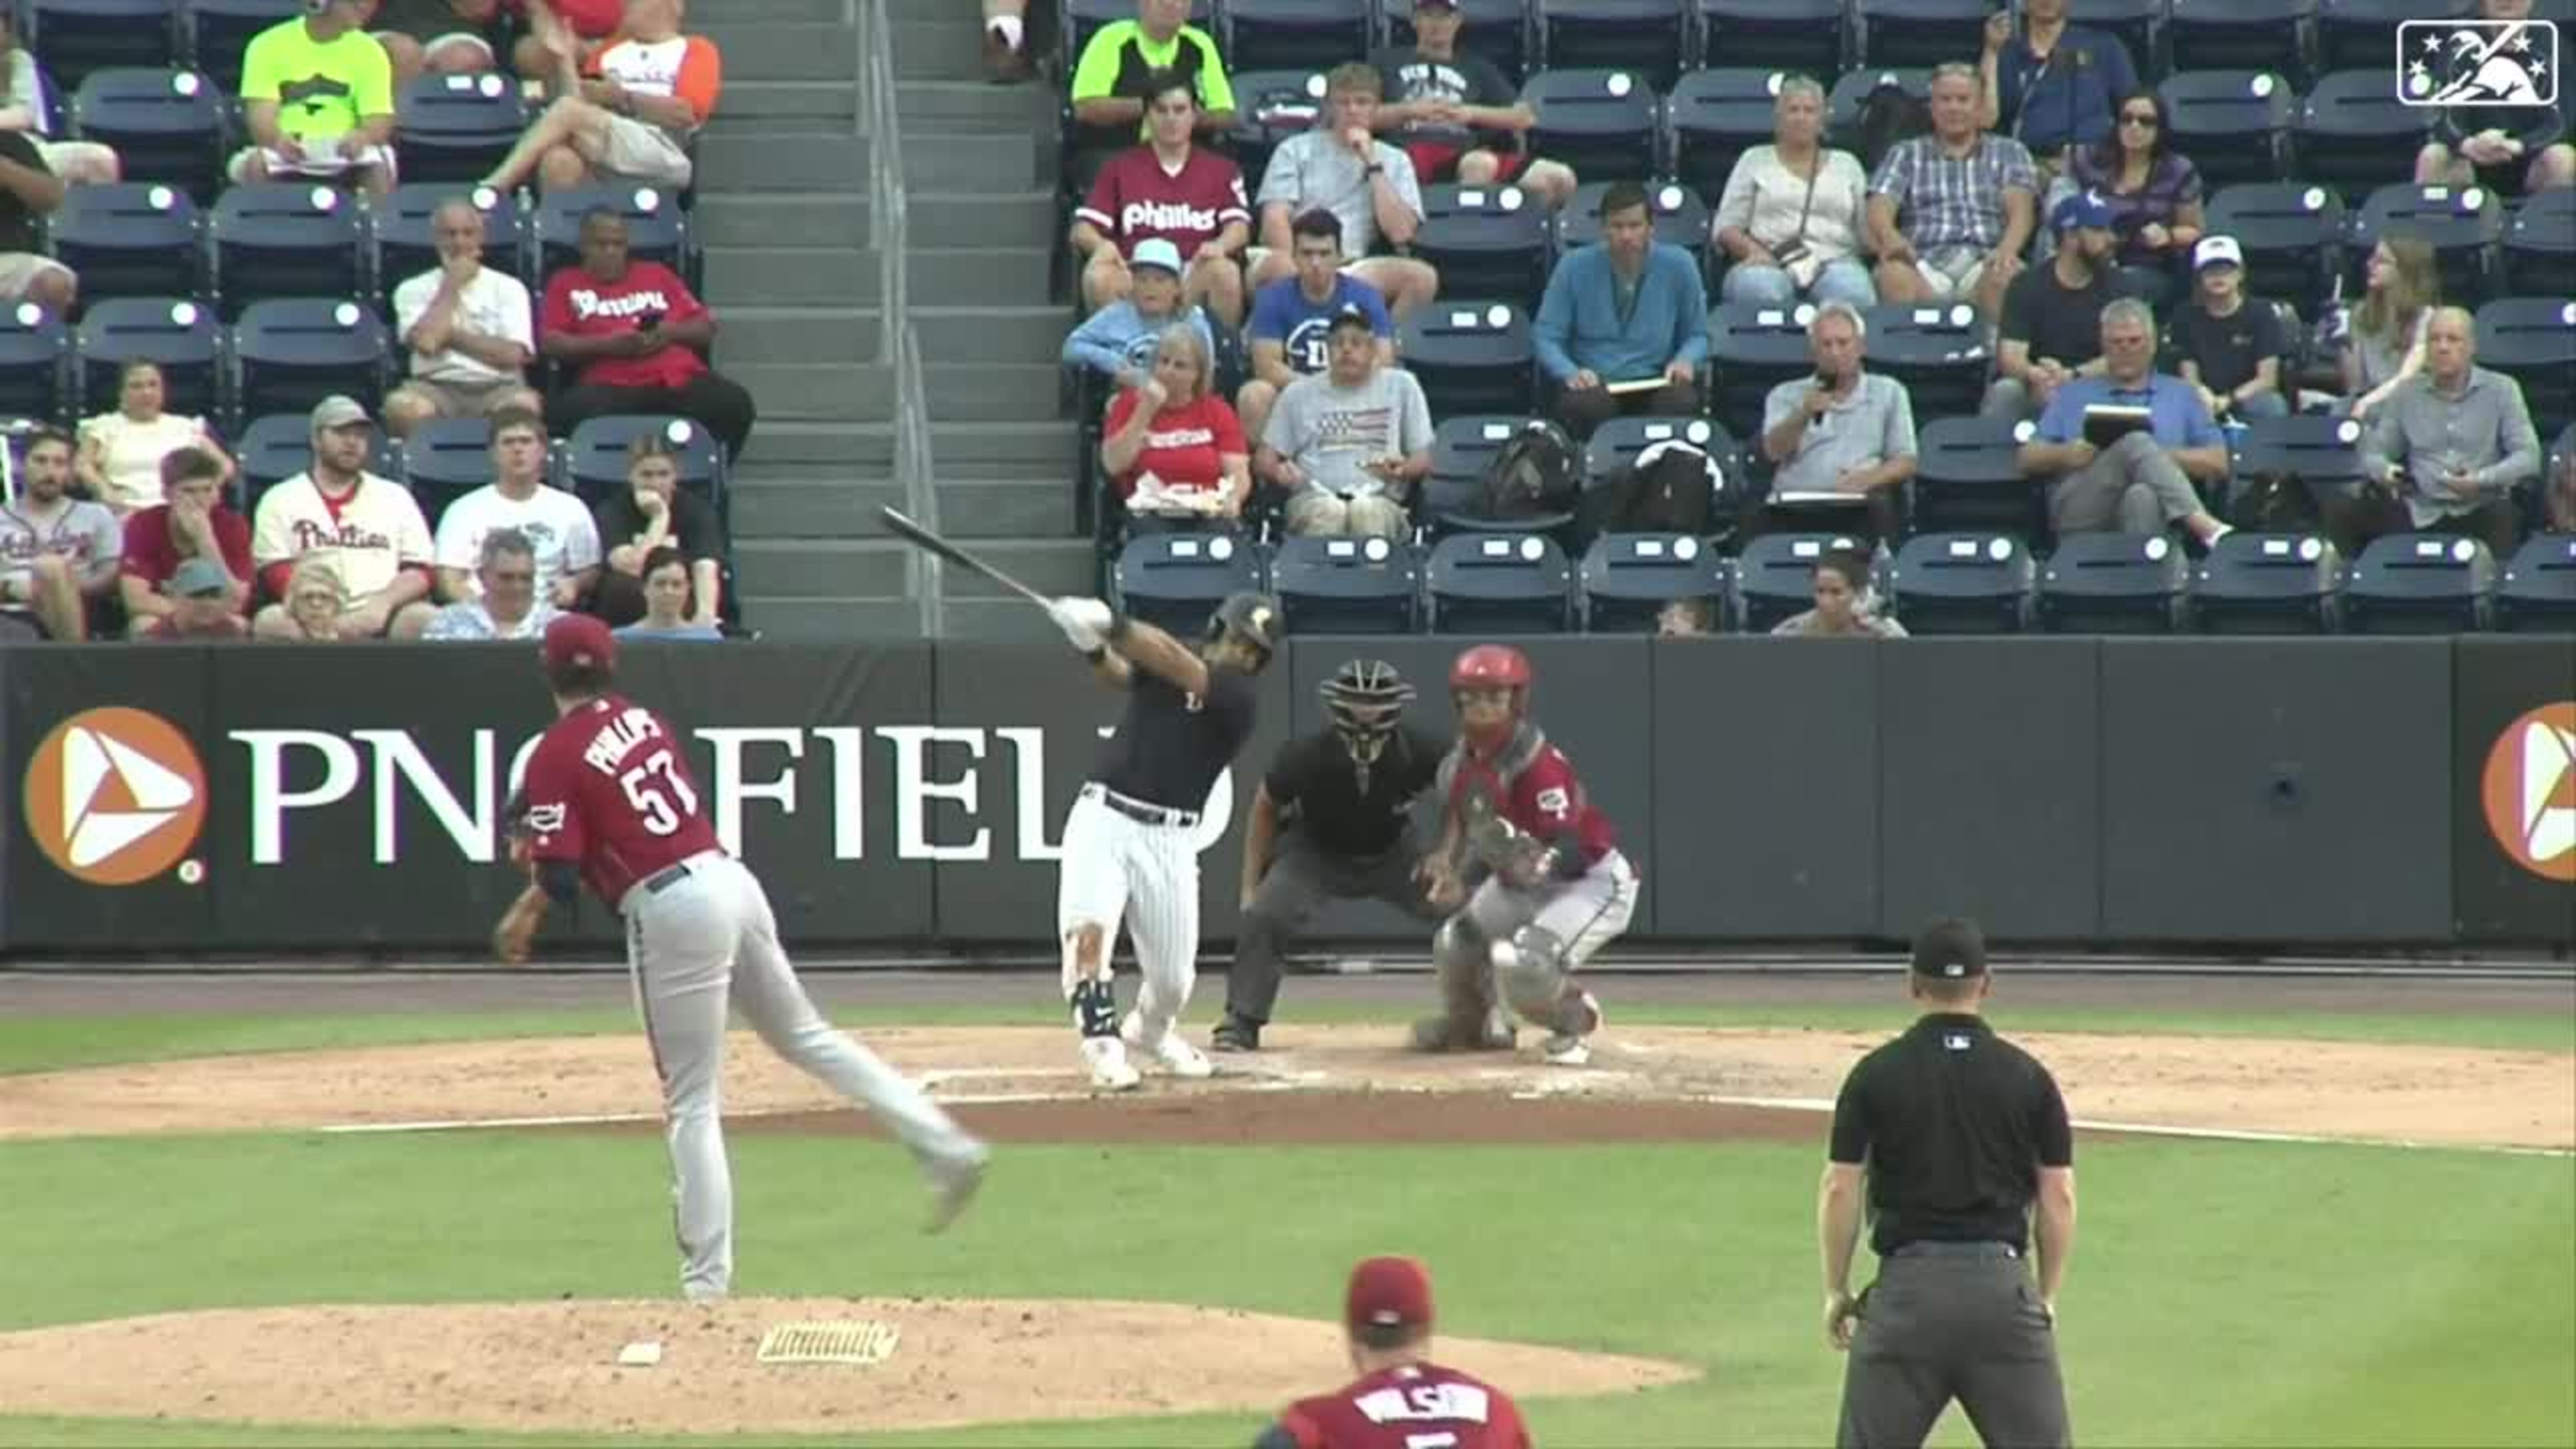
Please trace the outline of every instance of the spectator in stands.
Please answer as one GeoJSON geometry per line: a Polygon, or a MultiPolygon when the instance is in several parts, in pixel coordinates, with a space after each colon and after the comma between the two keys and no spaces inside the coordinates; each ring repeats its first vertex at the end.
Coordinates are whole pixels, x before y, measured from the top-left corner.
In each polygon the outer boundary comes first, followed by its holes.
{"type": "Polygon", "coordinates": [[[556,56],[546,37],[559,27],[570,32],[578,64],[587,68],[595,54],[616,36],[623,19],[624,0],[503,0],[504,7],[525,22],[513,49],[513,66],[522,80],[522,93],[533,99],[544,95],[557,70],[556,56]]]}
{"type": "Polygon", "coordinates": [[[2240,421],[2285,417],[2290,410],[2282,386],[2283,359],[2290,353],[2291,337],[2272,303],[2245,295],[2242,249],[2232,236],[2204,236],[2194,253],[2194,296],[2172,321],[2170,343],[2179,374],[2196,388],[2214,416],[2240,421]]]}
{"type": "Polygon", "coordinates": [[[236,183],[308,178],[356,182],[380,200],[396,183],[396,100],[388,51],[365,28],[376,9],[375,0],[324,0],[254,36],[245,51],[242,85],[243,119],[251,144],[234,155],[228,173],[236,183]]]}
{"type": "Polygon", "coordinates": [[[316,554],[292,566],[284,594],[284,605],[265,607],[253,621],[254,640],[325,643],[352,637],[342,626],[346,613],[344,576],[338,565],[327,555],[316,554]]]}
{"type": "Polygon", "coordinates": [[[984,23],[981,51],[982,62],[990,80],[1001,85],[1029,80],[1035,71],[1028,48],[1026,17],[1027,0],[981,0],[984,23]]]}
{"type": "Polygon", "coordinates": [[[1175,71],[1194,85],[1199,105],[1196,127],[1212,137],[1223,134],[1234,123],[1236,102],[1215,40],[1204,30],[1189,23],[1192,0],[1138,0],[1137,19],[1115,21],[1094,32],[1083,45],[1070,82],[1070,97],[1076,125],[1068,179],[1081,188],[1108,158],[1141,140],[1148,78],[1160,71],[1175,71]]]}
{"type": "Polygon", "coordinates": [[[2033,437],[2018,449],[2022,473],[2049,481],[2049,509],[2054,531],[2059,534],[2114,530],[2157,535],[2176,523],[2207,545],[2231,530],[2206,510],[2194,483],[2219,484],[2230,468],[2227,446],[2195,389],[2177,377],[2154,373],[2156,337],[2152,308],[2134,298],[2121,298],[2104,307],[2098,324],[2105,368],[2101,375],[2075,378],[2056,388],[2033,437]],[[2109,435],[2113,412],[2144,410],[2147,422],[2101,447],[2089,438],[2109,435]]]}
{"type": "Polygon", "coordinates": [[[621,34],[583,60],[580,39],[559,19],[540,19],[547,11],[531,12],[539,37],[555,59],[553,100],[484,183],[504,192],[517,189],[533,173],[547,192],[618,180],[683,190],[694,177],[687,144],[715,112],[721,89],[721,60],[716,44],[702,36],[682,34],[682,0],[627,0],[621,34]]]}
{"type": "MultiPolygon", "coordinates": [[[[2490,103],[2444,109],[2434,127],[2433,139],[2419,151],[2413,177],[2418,184],[2477,185],[2507,197],[2576,184],[2576,146],[2569,145],[2567,116],[2559,106],[2541,104],[2504,106],[2490,103]]],[[[2531,19],[2533,0],[2482,0],[2480,16],[2490,22],[2523,22],[2531,19]]],[[[2486,64],[2518,70],[2515,60],[2493,58],[2486,64]]],[[[2530,78],[2548,86],[2547,78],[2535,75],[2530,78]]],[[[2552,88],[2564,87],[2563,77],[2552,88]]]]}
{"type": "Polygon", "coordinates": [[[2203,183],[2192,161],[2167,147],[2171,113],[2161,97],[2151,90],[2140,90],[2119,98],[2114,135],[2099,144],[2075,148],[2063,189],[2086,192],[2108,209],[2117,239],[2116,261],[2131,270],[2128,291],[2159,302],[2204,231],[2203,183]]]}
{"type": "Polygon", "coordinates": [[[1148,376],[1120,393],[1109,408],[1101,450],[1101,466],[1112,481],[1131,519],[1237,519],[1251,488],[1250,450],[1238,417],[1216,388],[1212,358],[1205,337],[1190,329],[1174,328],[1163,334],[1153,354],[1148,376]]]}
{"type": "Polygon", "coordinates": [[[439,266],[404,280],[392,295],[398,332],[411,354],[409,378],[385,399],[387,429],[400,438],[432,418],[496,417],[505,410],[543,411],[544,399],[525,384],[524,374],[536,351],[530,293],[516,277],[483,265],[484,218],[469,201],[453,200],[438,207],[431,220],[439,266]]]}
{"type": "Polygon", "coordinates": [[[246,613],[255,575],[249,523],[225,503],[222,490],[228,468],[216,455],[197,447],[182,447],[161,459],[158,491],[167,501],[131,514],[124,522],[119,589],[132,636],[144,637],[167,629],[174,614],[184,612],[201,625],[203,610],[191,605],[182,610],[181,599],[195,596],[177,582],[183,567],[212,568],[227,582],[227,610],[247,624],[246,613]]]}
{"type": "Polygon", "coordinates": [[[1251,214],[1239,168],[1221,153],[1192,144],[1198,102],[1189,80],[1168,70],[1149,79],[1148,142],[1118,153],[1102,170],[1075,214],[1070,239],[1076,255],[1086,259],[1081,276],[1084,306],[1095,311],[1126,298],[1132,285],[1127,259],[1147,240],[1167,241],[1185,259],[1184,298],[1191,306],[1203,306],[1231,330],[1243,324],[1245,299],[1241,257],[1249,241],[1251,214]]]}
{"type": "Polygon", "coordinates": [[[2576,446],[2571,446],[2568,434],[2562,434],[2559,451],[2553,463],[2543,500],[2542,528],[2545,533],[2576,534],[2576,446]]]}
{"type": "Polygon", "coordinates": [[[1804,75],[1782,79],[1774,104],[1775,142],[1746,150],[1731,170],[1712,222],[1715,243],[1731,261],[1721,283],[1727,303],[1786,308],[1802,297],[1865,308],[1877,302],[1869,267],[1859,254],[1867,231],[1868,179],[1855,155],[1822,145],[1826,98],[1822,87],[1804,75]]]}
{"type": "Polygon", "coordinates": [[[2366,419],[2405,381],[2419,373],[2425,362],[2427,331],[2431,315],[2440,302],[2440,277],[2433,247],[2416,237],[2382,238],[2365,263],[2365,298],[2351,316],[2349,332],[2339,356],[2339,371],[2350,417],[2366,419]]]}
{"type": "Polygon", "coordinates": [[[1380,365],[1372,318],[1356,306],[1335,317],[1329,336],[1331,362],[1327,373],[1298,379],[1281,392],[1271,412],[1255,458],[1258,475],[1288,492],[1284,521],[1289,532],[1304,535],[1369,535],[1401,540],[1409,527],[1405,500],[1413,485],[1430,471],[1433,433],[1426,397],[1410,372],[1380,365]]]}
{"type": "Polygon", "coordinates": [[[1212,352],[1214,338],[1203,311],[1183,304],[1182,254],[1170,241],[1155,237],[1138,244],[1129,263],[1132,278],[1129,297],[1087,317],[1069,334],[1061,353],[1064,362],[1110,379],[1121,390],[1139,387],[1152,375],[1156,343],[1169,331],[1179,327],[1195,331],[1212,352]]]}
{"type": "MultiPolygon", "coordinates": [[[[309,469],[275,485],[259,498],[253,529],[253,557],[268,595],[285,600],[299,564],[317,559],[332,563],[341,592],[335,626],[341,638],[417,638],[435,610],[428,601],[434,553],[430,531],[412,494],[401,484],[366,472],[373,426],[363,406],[345,395],[326,397],[311,413],[312,460],[309,469]]],[[[269,604],[254,617],[254,631],[263,637],[294,637],[298,623],[286,604],[269,604]]]]}
{"type": "Polygon", "coordinates": [[[481,538],[473,594],[441,607],[422,633],[423,639],[475,641],[525,639],[539,637],[560,611],[538,591],[539,568],[530,538],[515,528],[496,528],[481,538]]]}
{"type": "Polygon", "coordinates": [[[514,533],[529,550],[536,569],[536,597],[558,611],[576,609],[597,584],[601,562],[600,538],[589,510],[572,493],[545,482],[547,439],[541,418],[532,410],[512,408],[495,415],[492,425],[493,482],[457,498],[446,507],[436,526],[437,598],[448,603],[468,601],[480,595],[483,540],[502,531],[514,533]]]}
{"type": "Polygon", "coordinates": [[[90,609],[116,585],[124,535],[114,515],[100,503],[70,496],[73,449],[68,436],[45,426],[28,435],[21,463],[20,496],[0,502],[0,617],[15,623],[31,622],[46,638],[73,643],[88,638],[90,609]]]}
{"type": "Polygon", "coordinates": [[[2112,136],[2116,100],[2141,89],[2138,74],[2123,42],[2110,32],[2069,24],[2070,0],[2022,0],[2022,33],[2015,35],[2010,6],[1987,17],[1978,72],[1981,83],[1976,122],[1981,129],[2001,129],[2025,146],[2052,175],[2061,170],[2068,149],[2100,144],[2112,136]]]}
{"type": "Polygon", "coordinates": [[[489,32],[499,16],[499,0],[379,0],[370,31],[388,55],[397,89],[424,74],[467,75],[493,71],[498,60],[489,32]]]}
{"type": "Polygon", "coordinates": [[[192,558],[181,564],[170,580],[166,595],[155,595],[166,611],[154,617],[150,629],[137,628],[132,637],[145,641],[183,643],[216,643],[249,639],[250,627],[240,608],[237,584],[218,562],[205,558],[192,558]]]}
{"type": "Polygon", "coordinates": [[[1375,120],[1411,158],[1417,185],[1453,181],[1465,187],[1515,183],[1554,211],[1575,193],[1579,181],[1570,166],[1525,154],[1521,139],[1536,123],[1536,112],[1490,60],[1458,47],[1464,20],[1456,0],[1417,0],[1411,16],[1416,42],[1412,50],[1388,49],[1371,58],[1381,75],[1383,104],[1375,120]]]}
{"type": "Polygon", "coordinates": [[[96,141],[51,139],[47,86],[35,55],[16,43],[13,7],[0,6],[0,131],[29,134],[47,168],[67,184],[115,183],[121,176],[121,161],[112,148],[96,141]]]}
{"type": "Polygon", "coordinates": [[[1899,623],[1881,615],[1870,581],[1870,562],[1858,552],[1840,548],[1829,550],[1819,558],[1812,575],[1812,608],[1781,621],[1770,631],[1774,636],[1907,638],[1907,633],[1899,623]]]}
{"type": "Polygon", "coordinates": [[[1707,637],[1715,632],[1717,608],[1716,601],[1706,598],[1682,598],[1668,601],[1658,613],[1654,632],[1658,637],[1675,638],[1707,637]]]}
{"type": "Polygon", "coordinates": [[[1248,330],[1251,377],[1237,392],[1237,410],[1249,438],[1260,439],[1279,392],[1298,377],[1325,372],[1330,365],[1329,331],[1335,318],[1353,307],[1368,315],[1375,338],[1378,366],[1394,366],[1393,324],[1379,290],[1346,267],[1339,219],[1330,211],[1315,207],[1299,215],[1291,226],[1295,275],[1268,283],[1257,291],[1248,330]]]}
{"type": "Polygon", "coordinates": [[[1980,412],[1988,418],[2016,421],[2038,416],[2060,387],[2077,377],[2098,375],[2103,369],[2099,322],[2104,308],[2123,293],[2112,259],[2116,246],[2110,210],[2091,193],[2073,193],[2060,200],[2049,221],[2060,242],[2047,264],[2025,270],[2005,289],[1998,329],[1997,377],[1987,392],[1980,412]]]}
{"type": "Polygon", "coordinates": [[[2365,485],[2352,492],[2320,494],[2319,503],[2325,530],[2347,558],[2356,555],[2371,538],[2393,533],[2428,532],[2466,536],[2482,541],[2498,560],[2509,557],[2517,544],[2518,520],[2512,489],[2541,474],[2541,448],[2519,385],[2511,377],[2475,366],[2475,325],[2466,308],[2440,306],[2429,319],[2424,370],[2400,385],[2375,416],[2361,448],[2365,485]]]}
{"type": "Polygon", "coordinates": [[[2038,182],[2029,151],[2018,140],[1984,133],[1978,120],[1978,72],[1961,64],[1936,67],[1928,88],[1932,133],[1901,141],[1886,154],[1872,180],[1869,213],[1880,299],[1897,304],[1968,296],[1990,317],[1997,311],[2004,289],[2023,268],[2022,254],[2033,230],[2038,182]]]}
{"type": "Polygon", "coordinates": [[[556,271],[545,286],[540,349],[570,369],[573,385],[545,401],[550,431],[565,436],[589,417],[611,414],[679,414],[703,424],[723,442],[728,459],[739,456],[756,421],[756,406],[746,389],[710,369],[702,354],[717,334],[716,319],[675,273],[656,261],[630,259],[627,222],[613,210],[597,209],[584,216],[580,228],[580,262],[556,271]]]}
{"type": "Polygon", "coordinates": [[[1819,507],[1797,497],[1831,495],[1846,502],[1821,504],[1832,511],[1827,527],[1847,527],[1841,516],[1853,501],[1865,506],[1869,535],[1890,545],[1903,535],[1903,486],[1917,470],[1915,427],[1908,392],[1896,379],[1866,371],[1864,363],[1865,322],[1849,303],[1829,302],[1819,307],[1808,327],[1815,374],[1779,383],[1766,398],[1761,452],[1775,467],[1769,503],[1756,528],[1806,528],[1819,507]]]}
{"type": "Polygon", "coordinates": [[[1398,320],[1437,295],[1438,277],[1430,264],[1407,257],[1370,255],[1381,239],[1393,248],[1409,245],[1422,222],[1422,197],[1409,155],[1373,137],[1381,86],[1379,72],[1364,64],[1346,64],[1331,71],[1326,78],[1326,113],[1317,126],[1282,143],[1271,155],[1257,195],[1261,243],[1250,252],[1256,287],[1294,275],[1293,219],[1315,206],[1330,211],[1340,222],[1340,239],[1354,273],[1379,291],[1398,320]]]}
{"type": "Polygon", "coordinates": [[[1708,310],[1699,266],[1684,248],[1655,240],[1650,205],[1643,185],[1622,180],[1607,187],[1601,199],[1602,241],[1562,255],[1550,275],[1531,333],[1540,371],[1557,387],[1553,413],[1577,440],[1586,439],[1600,423],[1624,413],[1682,417],[1700,412],[1698,370],[1708,357],[1708,310]]]}
{"type": "Polygon", "coordinates": [[[162,503],[167,460],[182,449],[209,454],[219,466],[219,477],[230,478],[233,463],[216,443],[203,419],[164,412],[166,385],[162,371],[154,362],[129,362],[120,371],[117,409],[81,421],[74,473],[90,494],[122,518],[162,503]]]}
{"type": "Polygon", "coordinates": [[[593,611],[613,626],[634,622],[646,614],[643,584],[646,561],[665,548],[676,547],[687,562],[694,607],[693,622],[713,628],[718,625],[725,544],[719,518],[707,502],[679,486],[678,458],[671,444],[659,435],[643,434],[629,446],[629,488],[602,500],[596,508],[596,530],[609,552],[593,611]]]}
{"type": "Polygon", "coordinates": [[[699,622],[692,605],[691,565],[680,550],[664,544],[645,557],[641,567],[645,613],[639,621],[613,630],[620,639],[684,642],[721,642],[723,634],[712,622],[699,622]]]}
{"type": "Polygon", "coordinates": [[[47,166],[35,143],[21,132],[0,131],[0,302],[33,302],[59,318],[67,315],[77,302],[79,281],[73,270],[43,252],[36,219],[61,207],[66,186],[47,166]]]}

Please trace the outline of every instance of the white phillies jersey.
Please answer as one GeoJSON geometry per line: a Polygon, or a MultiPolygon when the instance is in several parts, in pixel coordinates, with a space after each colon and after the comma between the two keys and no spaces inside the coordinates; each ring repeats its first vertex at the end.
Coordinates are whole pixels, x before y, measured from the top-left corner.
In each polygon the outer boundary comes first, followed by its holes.
{"type": "Polygon", "coordinates": [[[413,495],[404,486],[371,474],[362,474],[357,488],[336,502],[324,496],[307,472],[278,483],[261,496],[256,511],[253,546],[254,563],[263,569],[277,563],[297,563],[318,555],[335,564],[344,587],[344,601],[352,602],[387,587],[404,567],[428,568],[434,560],[432,535],[413,495]]]}

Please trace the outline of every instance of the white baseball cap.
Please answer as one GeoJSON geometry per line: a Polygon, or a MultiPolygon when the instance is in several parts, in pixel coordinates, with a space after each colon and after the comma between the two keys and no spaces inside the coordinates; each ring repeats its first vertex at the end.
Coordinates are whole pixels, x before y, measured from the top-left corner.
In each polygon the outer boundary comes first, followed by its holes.
{"type": "Polygon", "coordinates": [[[2193,271],[2216,265],[2243,266],[2244,260],[2240,244],[2230,236],[2212,234],[2205,236],[2197,243],[2193,253],[2193,271]]]}
{"type": "Polygon", "coordinates": [[[1149,266],[1160,268],[1177,277],[1184,274],[1184,266],[1180,251],[1174,243],[1165,238],[1155,237],[1138,242],[1128,259],[1131,268],[1149,266]]]}

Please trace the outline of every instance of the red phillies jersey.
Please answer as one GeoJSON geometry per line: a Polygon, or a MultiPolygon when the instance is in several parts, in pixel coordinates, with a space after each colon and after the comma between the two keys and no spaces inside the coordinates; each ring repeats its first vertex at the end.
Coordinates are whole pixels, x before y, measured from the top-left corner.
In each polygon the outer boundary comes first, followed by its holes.
{"type": "MultiPolygon", "coordinates": [[[[665,325],[706,315],[706,309],[675,273],[658,263],[635,259],[615,283],[602,282],[576,265],[561,268],[548,280],[543,301],[541,327],[543,333],[595,337],[634,332],[643,316],[660,313],[665,325]]],[[[679,389],[708,368],[691,348],[673,343],[639,357],[604,357],[582,366],[577,385],[679,389]]]]}
{"type": "Polygon", "coordinates": [[[1448,808],[1454,812],[1471,810],[1470,792],[1482,797],[1482,804],[1526,834],[1554,844],[1570,831],[1579,839],[1584,865],[1594,864],[1615,847],[1616,835],[1606,816],[1589,799],[1567,758],[1533,726],[1524,725],[1497,754],[1479,755],[1462,737],[1445,768],[1448,808]]]}
{"type": "Polygon", "coordinates": [[[721,846],[701,807],[702,798],[683,755],[681,742],[658,716],[615,695],[580,705],[550,727],[529,759],[523,783],[533,859],[576,862],[585,883],[613,909],[631,886],[673,864],[721,846]]]}
{"type": "Polygon", "coordinates": [[[1529,1449],[1531,1439],[1514,1402],[1506,1393],[1462,1372],[1420,1362],[1366,1376],[1336,1392],[1299,1400],[1278,1421],[1297,1449],[1529,1449]]]}
{"type": "Polygon", "coordinates": [[[1100,172],[1086,201],[1076,210],[1076,220],[1087,221],[1117,245],[1122,255],[1132,257],[1139,242],[1156,236],[1173,242],[1186,261],[1232,222],[1250,223],[1250,212],[1240,171],[1232,160],[1195,145],[1178,173],[1168,172],[1149,144],[1119,152],[1100,172]]]}

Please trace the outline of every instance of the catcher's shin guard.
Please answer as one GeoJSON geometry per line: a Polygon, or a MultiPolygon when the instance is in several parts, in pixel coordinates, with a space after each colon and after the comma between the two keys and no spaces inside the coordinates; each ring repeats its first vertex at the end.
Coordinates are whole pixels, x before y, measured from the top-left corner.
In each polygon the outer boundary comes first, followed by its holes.
{"type": "Polygon", "coordinates": [[[1445,919],[1433,937],[1432,958],[1442,1002],[1442,1015],[1415,1023],[1412,1043],[1418,1050],[1471,1050],[1487,1044],[1493,1007],[1493,983],[1486,938],[1464,910],[1445,919]]]}
{"type": "Polygon", "coordinates": [[[1532,924],[1518,928],[1508,940],[1492,944],[1490,958],[1505,1001],[1526,1021],[1556,1028],[1561,1000],[1567,995],[1568,971],[1563,946],[1551,932],[1532,924]]]}

